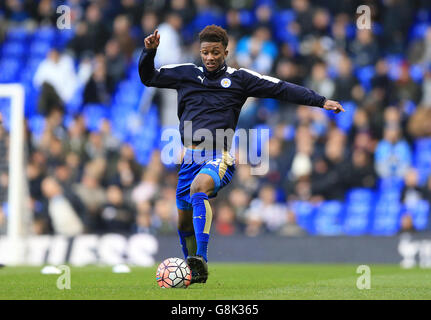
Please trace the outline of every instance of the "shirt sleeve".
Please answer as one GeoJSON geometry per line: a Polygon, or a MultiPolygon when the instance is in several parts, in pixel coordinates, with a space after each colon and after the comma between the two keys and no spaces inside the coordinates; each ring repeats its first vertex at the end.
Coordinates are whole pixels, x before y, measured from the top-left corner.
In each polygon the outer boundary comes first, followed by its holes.
{"type": "Polygon", "coordinates": [[[310,89],[269,76],[265,76],[253,71],[247,69],[241,68],[245,93],[246,97],[268,98],[272,98],[286,101],[297,104],[311,106],[323,107],[326,99],[325,97],[318,94],[310,89]]]}
{"type": "Polygon", "coordinates": [[[157,70],[154,65],[154,60],[156,53],[157,49],[148,49],[148,50],[144,48],[141,54],[138,67],[141,80],[143,84],[149,87],[168,88],[174,89],[178,89],[182,76],[178,69],[180,65],[168,65],[164,66],[157,70]]]}

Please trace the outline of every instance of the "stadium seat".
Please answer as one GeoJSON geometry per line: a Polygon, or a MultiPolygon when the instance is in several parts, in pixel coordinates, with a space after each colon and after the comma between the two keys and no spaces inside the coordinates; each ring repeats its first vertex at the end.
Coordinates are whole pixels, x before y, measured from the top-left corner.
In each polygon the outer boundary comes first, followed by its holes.
{"type": "Polygon", "coordinates": [[[73,116],[81,112],[83,103],[83,93],[84,89],[82,86],[76,90],[72,98],[65,105],[65,110],[67,115],[69,115],[73,116]]]}
{"type": "Polygon", "coordinates": [[[30,130],[36,137],[40,137],[42,134],[44,130],[46,122],[45,117],[41,116],[43,115],[35,114],[29,118],[28,125],[30,130]]]}
{"type": "Polygon", "coordinates": [[[371,80],[374,75],[375,75],[375,71],[374,66],[370,65],[369,66],[365,66],[363,67],[357,68],[355,72],[356,76],[366,91],[369,91],[371,88],[371,80]]]}
{"type": "Polygon", "coordinates": [[[293,201],[290,205],[291,208],[295,214],[297,224],[304,229],[310,234],[315,234],[315,228],[314,223],[313,223],[316,211],[314,206],[309,202],[305,201],[293,201]]]}
{"type": "Polygon", "coordinates": [[[29,31],[22,27],[17,27],[13,28],[10,28],[7,32],[7,33],[6,37],[7,41],[11,41],[15,42],[15,41],[24,43],[27,39],[28,41],[29,33],[30,35],[29,31]]]}
{"type": "Polygon", "coordinates": [[[430,203],[426,200],[419,200],[419,201],[412,204],[406,204],[403,211],[406,213],[410,213],[412,217],[413,223],[414,226],[416,230],[421,231],[426,230],[428,227],[430,211],[430,203]]]}
{"type": "Polygon", "coordinates": [[[57,36],[56,30],[55,28],[46,26],[47,27],[41,27],[36,30],[35,31],[33,34],[33,41],[40,41],[44,42],[51,43],[55,40],[56,40],[56,34],[57,36]]]}
{"type": "Polygon", "coordinates": [[[328,200],[330,201],[325,201],[318,206],[317,209],[315,219],[314,218],[315,231],[317,235],[324,235],[328,236],[333,235],[341,235],[343,232],[343,202],[334,200],[328,200]]]}
{"type": "Polygon", "coordinates": [[[87,129],[91,131],[99,131],[101,123],[103,119],[107,119],[109,118],[108,109],[106,106],[98,104],[88,104],[83,107],[83,114],[86,124],[87,129]]]}
{"type": "Polygon", "coordinates": [[[2,114],[3,120],[3,126],[8,132],[10,129],[10,118],[11,100],[8,98],[0,97],[0,113],[2,114]]]}
{"type": "Polygon", "coordinates": [[[354,236],[366,234],[369,230],[369,225],[371,220],[372,210],[374,205],[375,199],[374,192],[372,189],[362,188],[351,189],[347,194],[346,197],[345,209],[346,215],[344,222],[343,230],[345,234],[354,236]]]}
{"type": "Polygon", "coordinates": [[[26,52],[25,44],[21,42],[11,41],[7,41],[3,44],[2,51],[2,57],[7,58],[19,58],[23,57],[26,52]]]}
{"type": "Polygon", "coordinates": [[[413,64],[412,66],[411,64],[409,71],[410,71],[410,75],[413,80],[419,83],[421,83],[423,79],[424,73],[425,71],[421,65],[417,64],[413,64]]]}
{"type": "Polygon", "coordinates": [[[5,83],[18,82],[19,80],[19,75],[20,61],[14,58],[2,58],[0,62],[0,83],[5,83]]]}
{"type": "Polygon", "coordinates": [[[382,236],[388,236],[395,235],[399,231],[400,227],[400,216],[402,207],[399,201],[390,200],[382,198],[378,200],[378,201],[375,207],[371,230],[371,235],[382,236]]]}
{"type": "Polygon", "coordinates": [[[378,195],[379,199],[383,199],[391,201],[400,201],[401,192],[404,185],[404,181],[402,178],[394,177],[390,177],[388,178],[382,178],[378,179],[377,185],[378,187],[378,195]]]}
{"type": "Polygon", "coordinates": [[[356,109],[356,105],[354,102],[350,101],[342,101],[341,104],[344,108],[346,112],[338,113],[340,114],[329,113],[329,117],[330,117],[336,121],[337,127],[345,133],[347,134],[351,127],[353,123],[354,116],[356,109]]]}
{"type": "Polygon", "coordinates": [[[401,72],[401,66],[403,62],[403,57],[398,55],[392,55],[385,58],[388,66],[388,77],[393,81],[395,81],[399,79],[401,72]]]}
{"type": "Polygon", "coordinates": [[[429,26],[429,23],[425,22],[419,22],[412,26],[409,35],[409,37],[411,41],[416,40],[423,39],[425,36],[426,31],[429,26]]]}
{"type": "Polygon", "coordinates": [[[428,177],[431,173],[431,138],[419,138],[414,143],[414,149],[413,160],[414,166],[417,170],[419,175],[419,183],[421,184],[425,183],[428,177]]]}
{"type": "Polygon", "coordinates": [[[46,57],[47,54],[51,48],[51,46],[49,42],[41,41],[34,41],[30,46],[30,57],[35,58],[42,58],[46,57]]]}

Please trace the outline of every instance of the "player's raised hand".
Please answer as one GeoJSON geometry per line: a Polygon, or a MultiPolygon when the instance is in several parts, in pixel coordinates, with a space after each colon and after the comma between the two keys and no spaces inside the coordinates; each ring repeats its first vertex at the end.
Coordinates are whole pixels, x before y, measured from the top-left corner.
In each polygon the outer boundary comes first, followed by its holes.
{"type": "Polygon", "coordinates": [[[160,40],[160,34],[158,34],[158,30],[156,29],[153,34],[150,35],[146,37],[144,41],[145,47],[147,49],[155,49],[159,46],[160,40]]]}
{"type": "Polygon", "coordinates": [[[322,107],[326,110],[331,110],[335,113],[337,114],[342,111],[343,112],[345,112],[344,108],[342,106],[339,102],[332,100],[326,100],[324,106],[322,107]]]}

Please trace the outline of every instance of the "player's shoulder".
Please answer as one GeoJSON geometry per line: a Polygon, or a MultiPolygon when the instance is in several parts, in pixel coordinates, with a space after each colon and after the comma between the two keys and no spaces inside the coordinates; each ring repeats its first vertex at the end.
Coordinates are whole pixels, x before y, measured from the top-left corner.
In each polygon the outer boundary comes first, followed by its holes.
{"type": "Polygon", "coordinates": [[[176,71],[179,70],[193,70],[197,68],[199,68],[193,63],[182,63],[180,64],[172,64],[164,65],[159,68],[159,71],[163,69],[175,69],[176,71]]]}
{"type": "Polygon", "coordinates": [[[256,79],[259,80],[260,79],[269,81],[276,84],[280,82],[281,80],[277,78],[271,76],[265,75],[263,75],[255,71],[245,68],[241,68],[237,71],[240,72],[243,79],[256,80],[256,79]]]}

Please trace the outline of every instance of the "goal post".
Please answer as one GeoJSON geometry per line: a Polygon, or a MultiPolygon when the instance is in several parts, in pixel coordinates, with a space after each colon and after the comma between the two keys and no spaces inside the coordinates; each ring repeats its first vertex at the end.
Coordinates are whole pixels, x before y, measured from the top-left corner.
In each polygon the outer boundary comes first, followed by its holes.
{"type": "Polygon", "coordinates": [[[0,98],[10,98],[10,121],[8,169],[8,202],[7,225],[7,234],[8,242],[12,247],[10,252],[12,256],[8,256],[9,264],[21,264],[24,258],[23,245],[24,247],[23,239],[26,235],[26,228],[24,225],[24,217],[26,210],[26,198],[25,175],[24,152],[24,100],[25,96],[24,87],[20,84],[0,84],[0,98]]]}

